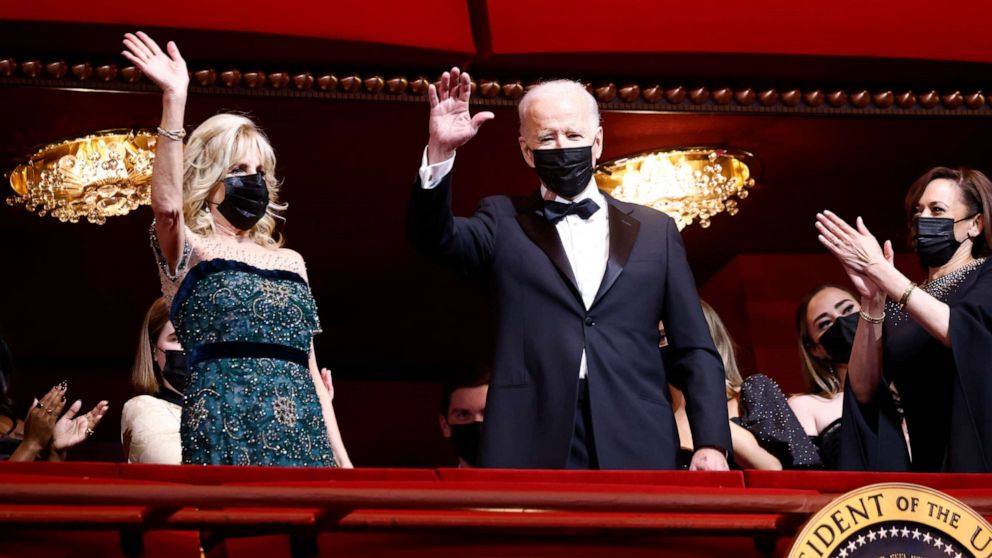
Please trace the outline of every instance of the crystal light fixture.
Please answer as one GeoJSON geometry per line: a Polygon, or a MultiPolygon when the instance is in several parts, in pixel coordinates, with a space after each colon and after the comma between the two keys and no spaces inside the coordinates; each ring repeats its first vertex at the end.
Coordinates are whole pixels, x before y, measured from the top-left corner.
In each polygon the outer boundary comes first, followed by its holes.
{"type": "Polygon", "coordinates": [[[599,188],[618,199],[651,207],[664,212],[674,219],[680,230],[697,220],[702,228],[709,228],[712,217],[722,212],[734,215],[738,212],[738,201],[747,197],[748,191],[755,184],[749,164],[756,163],[755,157],[748,152],[714,148],[697,147],[666,150],[654,150],[599,164],[595,177],[599,188]]]}
{"type": "Polygon", "coordinates": [[[90,223],[104,224],[107,217],[126,214],[139,206],[150,203],[150,180],[157,136],[147,131],[111,130],[50,144],[36,151],[27,162],[16,167],[9,175],[10,185],[16,194],[5,199],[10,206],[22,205],[28,210],[42,216],[49,214],[63,222],[77,223],[84,216],[90,223]]]}

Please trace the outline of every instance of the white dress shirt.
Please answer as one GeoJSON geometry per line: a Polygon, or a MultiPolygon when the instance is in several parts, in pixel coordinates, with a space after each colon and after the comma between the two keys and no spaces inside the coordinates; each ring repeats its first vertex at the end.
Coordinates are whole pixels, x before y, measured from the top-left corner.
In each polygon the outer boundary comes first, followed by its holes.
{"type": "MultiPolygon", "coordinates": [[[[566,203],[578,202],[587,198],[592,199],[600,208],[587,219],[571,214],[558,221],[556,227],[562,245],[569,262],[585,307],[587,311],[591,306],[598,291],[605,272],[609,255],[609,229],[607,203],[605,198],[596,186],[595,180],[591,180],[589,185],[571,201],[556,195],[554,201],[566,203]]],[[[433,189],[453,168],[454,156],[440,163],[429,165],[425,148],[420,171],[421,184],[424,189],[433,189]]],[[[589,374],[585,351],[583,349],[578,373],[580,378],[584,378],[589,374]]],[[[541,192],[543,199],[548,199],[549,190],[542,183],[541,192]]]]}

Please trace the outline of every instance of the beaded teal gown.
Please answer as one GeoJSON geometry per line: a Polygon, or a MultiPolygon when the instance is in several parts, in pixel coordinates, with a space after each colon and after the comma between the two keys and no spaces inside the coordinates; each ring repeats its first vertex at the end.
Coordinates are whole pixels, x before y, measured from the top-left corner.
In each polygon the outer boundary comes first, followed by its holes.
{"type": "Polygon", "coordinates": [[[309,358],[312,336],[320,330],[316,306],[304,276],[302,259],[275,252],[261,259],[257,253],[186,231],[186,246],[175,273],[169,270],[152,227],[152,244],[159,264],[164,296],[171,301],[171,320],[188,357],[190,375],[184,396],[181,430],[183,464],[205,464],[293,466],[335,466],[320,405],[309,368],[309,358]]]}

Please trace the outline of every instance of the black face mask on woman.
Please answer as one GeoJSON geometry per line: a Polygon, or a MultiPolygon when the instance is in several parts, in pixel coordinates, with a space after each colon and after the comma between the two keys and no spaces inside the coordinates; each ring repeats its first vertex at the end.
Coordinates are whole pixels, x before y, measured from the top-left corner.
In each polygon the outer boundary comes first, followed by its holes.
{"type": "Polygon", "coordinates": [[[957,250],[963,241],[959,241],[955,238],[954,229],[954,224],[976,217],[973,215],[956,221],[950,218],[918,217],[916,221],[916,248],[917,254],[922,264],[927,267],[939,267],[947,263],[957,250]]]}
{"type": "Polygon", "coordinates": [[[245,231],[249,230],[265,215],[269,200],[268,190],[262,172],[251,175],[232,176],[224,179],[225,197],[223,201],[217,205],[217,209],[237,229],[245,231]]]}
{"type": "Polygon", "coordinates": [[[827,352],[834,364],[845,364],[849,362],[859,318],[859,313],[853,313],[836,319],[833,323],[821,336],[819,342],[827,352]]]}
{"type": "Polygon", "coordinates": [[[187,365],[187,354],[183,351],[169,350],[165,350],[165,365],[164,369],[160,367],[157,361],[153,361],[153,365],[156,371],[180,394],[184,393],[186,385],[188,381],[189,373],[187,365]]]}
{"type": "Polygon", "coordinates": [[[579,194],[588,186],[593,174],[592,153],[592,146],[554,149],[540,149],[532,150],[535,170],[545,186],[558,195],[565,198],[573,198],[579,194]]]}

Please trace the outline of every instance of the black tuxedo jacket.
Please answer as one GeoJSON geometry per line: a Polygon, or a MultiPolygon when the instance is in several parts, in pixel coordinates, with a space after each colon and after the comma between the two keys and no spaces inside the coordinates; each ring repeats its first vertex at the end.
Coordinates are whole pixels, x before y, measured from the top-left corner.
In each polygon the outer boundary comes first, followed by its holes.
{"type": "Polygon", "coordinates": [[[594,302],[586,311],[555,226],[543,218],[540,192],[525,198],[494,196],[483,199],[472,218],[454,217],[451,210],[451,177],[450,172],[436,188],[425,191],[417,180],[410,204],[409,236],[417,248],[464,274],[486,281],[493,297],[498,324],[492,380],[488,396],[480,460],[483,467],[564,468],[570,450],[577,399],[578,373],[582,351],[586,350],[593,431],[599,465],[605,469],[674,469],[679,442],[667,387],[668,381],[684,390],[695,445],[731,449],[726,404],[724,370],[706,324],[675,221],[659,211],[606,197],[610,236],[607,268],[594,302]],[[668,344],[663,356],[659,350],[658,320],[665,322],[668,344]]]}

